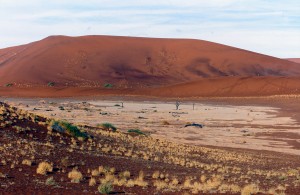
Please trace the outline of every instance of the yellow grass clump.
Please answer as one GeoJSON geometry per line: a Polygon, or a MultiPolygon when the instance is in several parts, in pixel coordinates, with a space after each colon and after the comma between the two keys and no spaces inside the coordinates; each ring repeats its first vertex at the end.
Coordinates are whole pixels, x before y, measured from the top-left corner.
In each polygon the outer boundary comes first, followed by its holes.
{"type": "Polygon", "coordinates": [[[23,165],[26,165],[31,166],[32,165],[32,161],[27,159],[24,159],[22,162],[23,165]]]}
{"type": "Polygon", "coordinates": [[[68,178],[71,179],[71,182],[76,183],[78,183],[82,180],[83,176],[81,172],[75,169],[72,170],[72,171],[68,173],[68,178]]]}
{"type": "Polygon", "coordinates": [[[45,175],[49,172],[52,172],[53,171],[53,167],[50,163],[46,162],[41,162],[41,164],[40,162],[36,171],[38,175],[39,174],[45,175]]]}
{"type": "Polygon", "coordinates": [[[89,181],[89,186],[95,186],[96,184],[96,179],[92,177],[89,181]]]}
{"type": "Polygon", "coordinates": [[[92,175],[93,176],[99,176],[100,172],[96,169],[94,171],[93,169],[91,173],[92,175]]]}
{"type": "Polygon", "coordinates": [[[257,194],[259,191],[259,187],[255,184],[251,184],[244,186],[244,187],[241,191],[241,195],[248,195],[257,194]]]}

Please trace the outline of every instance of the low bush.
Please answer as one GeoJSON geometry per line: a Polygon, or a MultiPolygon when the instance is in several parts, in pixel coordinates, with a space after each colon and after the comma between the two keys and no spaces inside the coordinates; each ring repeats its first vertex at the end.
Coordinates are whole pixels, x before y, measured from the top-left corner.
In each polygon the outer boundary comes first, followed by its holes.
{"type": "Polygon", "coordinates": [[[105,183],[104,183],[98,186],[98,192],[100,192],[102,194],[108,194],[112,192],[113,190],[112,184],[111,182],[107,182],[105,183]]]}
{"type": "Polygon", "coordinates": [[[114,133],[117,129],[113,124],[109,123],[102,123],[100,126],[105,130],[112,130],[114,133]]]}
{"type": "Polygon", "coordinates": [[[48,178],[47,179],[45,182],[46,185],[52,186],[56,185],[56,183],[53,176],[48,178]]]}
{"type": "Polygon", "coordinates": [[[53,167],[50,163],[46,162],[41,162],[41,164],[40,162],[36,171],[38,174],[45,175],[49,172],[52,172],[53,171],[53,167]]]}
{"type": "Polygon", "coordinates": [[[14,85],[11,83],[7,83],[6,85],[5,83],[5,87],[12,87],[14,85]]]}
{"type": "Polygon", "coordinates": [[[113,88],[113,84],[107,83],[105,83],[104,86],[104,88],[113,88]]]}
{"type": "Polygon", "coordinates": [[[130,129],[126,132],[131,133],[135,133],[141,135],[147,135],[145,133],[138,129],[130,129]]]}
{"type": "Polygon", "coordinates": [[[87,133],[80,131],[80,130],[77,126],[73,125],[72,124],[65,121],[52,121],[50,125],[52,129],[53,130],[54,130],[61,133],[65,133],[75,137],[80,137],[85,139],[89,137],[87,133]]]}
{"type": "Polygon", "coordinates": [[[56,84],[54,82],[50,82],[47,84],[49,87],[52,87],[56,84]]]}
{"type": "Polygon", "coordinates": [[[83,178],[83,177],[82,173],[75,169],[72,170],[72,171],[68,173],[68,178],[72,180],[70,181],[74,183],[79,183],[83,178]]]}

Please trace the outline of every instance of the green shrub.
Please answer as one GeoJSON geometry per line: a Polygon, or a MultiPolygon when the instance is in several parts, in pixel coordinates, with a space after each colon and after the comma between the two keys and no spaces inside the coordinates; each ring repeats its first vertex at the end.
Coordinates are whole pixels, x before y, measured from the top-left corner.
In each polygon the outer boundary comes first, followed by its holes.
{"type": "Polygon", "coordinates": [[[54,82],[50,82],[47,84],[49,87],[52,87],[56,84],[54,82]]]}
{"type": "Polygon", "coordinates": [[[113,88],[113,84],[107,83],[105,83],[104,86],[104,88],[113,88]]]}
{"type": "Polygon", "coordinates": [[[14,85],[11,83],[7,83],[6,85],[5,83],[5,87],[12,87],[14,85]]]}
{"type": "Polygon", "coordinates": [[[113,125],[110,123],[102,123],[100,126],[105,130],[112,130],[114,132],[118,129],[113,125]]]}
{"type": "Polygon", "coordinates": [[[126,132],[131,133],[135,133],[141,135],[147,135],[145,133],[138,129],[130,129],[126,132]]]}
{"type": "Polygon", "coordinates": [[[76,126],[69,123],[65,121],[54,121],[51,126],[53,130],[63,133],[65,133],[75,137],[81,137],[85,139],[89,137],[88,136],[87,133],[80,131],[80,129],[76,126]]]}
{"type": "Polygon", "coordinates": [[[53,177],[54,176],[47,178],[46,182],[44,183],[47,185],[51,186],[56,185],[56,183],[53,177]]]}
{"type": "Polygon", "coordinates": [[[100,192],[102,194],[108,194],[112,192],[113,190],[112,184],[111,182],[107,182],[105,183],[104,183],[98,186],[98,192],[100,192]]]}

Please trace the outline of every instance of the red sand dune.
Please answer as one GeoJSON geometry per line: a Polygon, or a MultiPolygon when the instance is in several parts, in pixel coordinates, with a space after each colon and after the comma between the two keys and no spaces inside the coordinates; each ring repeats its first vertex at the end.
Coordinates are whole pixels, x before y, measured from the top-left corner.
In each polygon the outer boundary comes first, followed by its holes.
{"type": "Polygon", "coordinates": [[[286,60],[292,61],[290,62],[295,62],[300,64],[300,58],[289,58],[286,60]]]}
{"type": "Polygon", "coordinates": [[[13,83],[14,87],[0,87],[0,95],[37,96],[66,96],[89,95],[116,93],[122,93],[171,97],[176,96],[239,96],[287,94],[298,93],[298,86],[300,86],[300,67],[297,63],[215,43],[200,40],[180,39],[166,39],[99,36],[69,37],[63,36],[54,36],[29,44],[0,50],[0,86],[9,83],[13,83]],[[104,83],[110,83],[114,85],[114,89],[103,89],[104,83]],[[48,82],[55,82],[55,87],[47,87],[48,82]]]}

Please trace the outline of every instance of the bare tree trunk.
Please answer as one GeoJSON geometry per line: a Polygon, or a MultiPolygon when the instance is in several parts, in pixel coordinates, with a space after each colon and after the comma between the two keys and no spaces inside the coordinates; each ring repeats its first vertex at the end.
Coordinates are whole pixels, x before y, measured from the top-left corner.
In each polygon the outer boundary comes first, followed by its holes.
{"type": "Polygon", "coordinates": [[[178,101],[177,100],[175,104],[176,106],[176,110],[178,110],[181,103],[178,101]]]}

